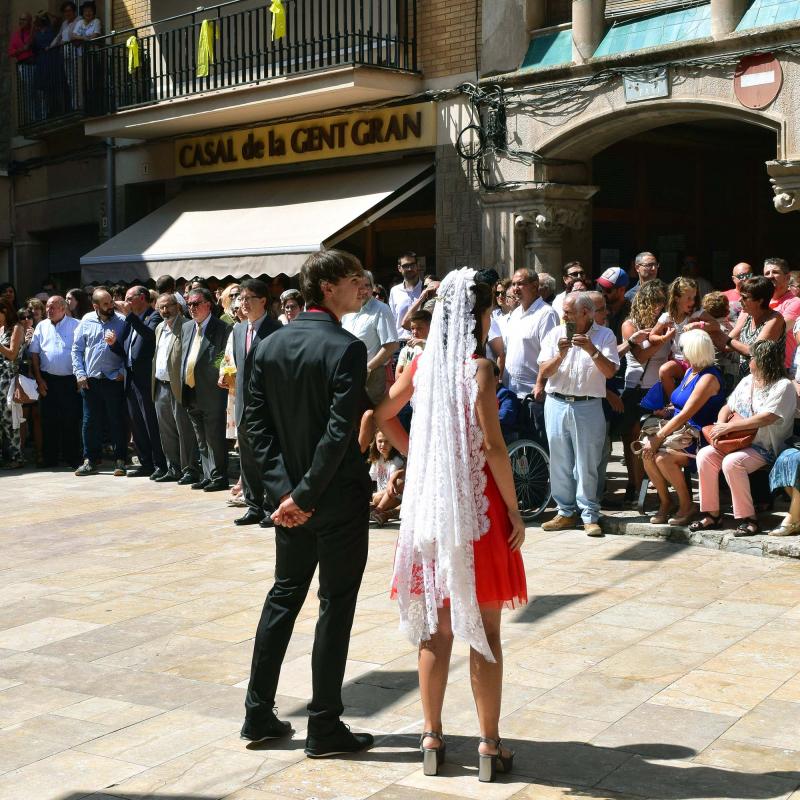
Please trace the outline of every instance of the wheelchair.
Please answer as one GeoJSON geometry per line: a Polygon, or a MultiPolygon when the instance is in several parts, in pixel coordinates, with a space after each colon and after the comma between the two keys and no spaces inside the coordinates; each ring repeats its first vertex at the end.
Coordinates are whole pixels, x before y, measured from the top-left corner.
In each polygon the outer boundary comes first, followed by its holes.
{"type": "Polygon", "coordinates": [[[549,457],[546,447],[542,443],[532,423],[533,416],[531,409],[532,397],[524,400],[517,428],[519,437],[507,443],[520,514],[524,522],[529,523],[539,517],[549,504],[551,497],[549,457]]]}

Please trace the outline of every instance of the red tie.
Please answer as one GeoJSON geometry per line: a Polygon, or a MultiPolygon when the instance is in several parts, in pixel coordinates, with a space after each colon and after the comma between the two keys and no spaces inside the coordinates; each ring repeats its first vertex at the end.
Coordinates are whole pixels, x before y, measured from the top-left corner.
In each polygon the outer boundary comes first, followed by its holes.
{"type": "Polygon", "coordinates": [[[248,328],[246,338],[246,355],[248,354],[251,348],[253,336],[253,332],[254,333],[252,324],[248,324],[248,328]]]}

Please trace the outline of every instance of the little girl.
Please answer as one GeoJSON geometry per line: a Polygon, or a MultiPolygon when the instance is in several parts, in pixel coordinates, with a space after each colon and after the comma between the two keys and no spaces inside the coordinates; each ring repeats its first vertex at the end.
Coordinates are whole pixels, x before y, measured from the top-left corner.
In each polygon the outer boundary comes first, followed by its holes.
{"type": "Polygon", "coordinates": [[[670,339],[672,343],[670,359],[659,370],[659,377],[665,398],[669,398],[686,371],[688,364],[680,346],[680,339],[688,324],[696,322],[714,322],[713,318],[698,305],[698,286],[696,281],[690,278],[678,277],[670,284],[668,290],[667,309],[659,318],[649,337],[651,345],[658,346],[670,339]]]}
{"type": "Polygon", "coordinates": [[[401,501],[400,493],[397,489],[397,483],[402,476],[396,473],[404,472],[405,462],[381,431],[377,431],[369,450],[370,476],[376,484],[377,491],[372,496],[370,519],[380,527],[393,517],[401,501]],[[390,480],[394,475],[393,487],[390,487],[390,480]]]}

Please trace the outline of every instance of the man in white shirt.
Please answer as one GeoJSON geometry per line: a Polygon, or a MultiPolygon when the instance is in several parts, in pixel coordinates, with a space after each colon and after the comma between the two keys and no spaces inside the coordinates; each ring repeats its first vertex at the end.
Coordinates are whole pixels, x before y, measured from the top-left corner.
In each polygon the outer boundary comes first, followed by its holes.
{"type": "Polygon", "coordinates": [[[342,327],[365,343],[367,350],[367,373],[366,392],[371,402],[376,405],[382,400],[386,392],[386,365],[399,348],[397,329],[393,315],[388,306],[373,296],[374,280],[372,273],[365,270],[359,295],[359,299],[362,305],[358,312],[345,314],[342,319],[342,327]]]}
{"type": "Polygon", "coordinates": [[[423,283],[420,279],[420,273],[416,254],[412,252],[406,252],[398,259],[398,270],[403,277],[403,281],[391,288],[389,295],[389,301],[388,305],[395,320],[397,339],[401,345],[405,344],[410,337],[410,332],[401,325],[408,310],[415,300],[419,298],[423,289],[423,283]]]}
{"type": "Polygon", "coordinates": [[[566,264],[563,269],[563,282],[566,289],[555,296],[552,302],[553,308],[558,314],[560,320],[563,315],[563,302],[569,292],[571,292],[573,284],[579,280],[586,280],[587,277],[586,272],[580,262],[576,261],[571,261],[566,264]]]}
{"type": "Polygon", "coordinates": [[[155,329],[155,355],[153,360],[152,397],[155,406],[161,443],[167,463],[166,474],[156,478],[156,482],[177,482],[190,485],[198,480],[198,445],[192,425],[186,410],[180,401],[181,393],[181,341],[183,318],[175,294],[163,293],[158,297],[156,307],[163,320],[155,329]]]}
{"type": "Polygon", "coordinates": [[[72,369],[71,351],[79,321],[67,315],[67,303],[63,297],[54,294],[47,300],[46,309],[47,319],[40,322],[36,327],[28,350],[40,398],[40,407],[43,438],[43,468],[52,468],[58,465],[60,451],[64,461],[75,470],[80,463],[80,444],[82,412],[82,401],[72,369]]]}
{"type": "Polygon", "coordinates": [[[532,393],[534,397],[528,408],[533,429],[528,432],[541,443],[546,445],[544,425],[544,392],[533,393],[539,370],[538,361],[541,344],[546,336],[559,322],[557,313],[539,297],[538,275],[531,269],[524,268],[516,271],[512,278],[511,288],[519,304],[508,316],[504,332],[506,354],[505,367],[508,377],[507,387],[522,400],[532,393]]]}
{"type": "Polygon", "coordinates": [[[540,379],[546,380],[545,420],[550,452],[558,455],[550,461],[551,492],[557,506],[557,516],[542,525],[543,530],[554,531],[573,528],[579,523],[578,510],[588,536],[603,536],[598,522],[600,514],[598,498],[598,467],[602,458],[606,429],[602,401],[606,394],[606,380],[612,378],[619,365],[616,340],[612,330],[594,323],[594,304],[588,293],[575,292],[568,295],[564,304],[565,324],[552,329],[543,342],[539,356],[540,379]],[[567,325],[575,330],[569,339],[567,325]]]}

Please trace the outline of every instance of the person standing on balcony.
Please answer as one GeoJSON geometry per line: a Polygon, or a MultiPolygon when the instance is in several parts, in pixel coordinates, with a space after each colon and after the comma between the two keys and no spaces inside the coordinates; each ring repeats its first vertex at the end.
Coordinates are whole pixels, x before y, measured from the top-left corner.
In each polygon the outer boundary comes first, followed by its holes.
{"type": "Polygon", "coordinates": [[[16,61],[18,95],[25,107],[32,107],[33,96],[34,62],[34,53],[32,49],[33,37],[33,21],[30,12],[22,12],[19,17],[19,28],[11,36],[8,49],[8,56],[16,61]]]}
{"type": "Polygon", "coordinates": [[[40,13],[34,18],[31,46],[33,54],[33,88],[30,103],[23,107],[22,119],[29,124],[46,118],[52,103],[52,89],[53,83],[52,76],[62,73],[54,69],[56,59],[55,51],[50,51],[50,45],[56,35],[54,25],[48,13],[40,13]]]}
{"type": "MultiPolygon", "coordinates": [[[[76,49],[73,44],[74,32],[79,20],[76,5],[72,0],[61,3],[60,10],[63,20],[58,33],[53,39],[48,49],[59,47],[63,49],[59,51],[62,63],[63,75],[66,79],[67,89],[65,108],[67,112],[74,110],[77,106],[78,74],[78,63],[76,49]]],[[[52,70],[50,77],[53,91],[57,89],[61,81],[56,77],[56,70],[52,70]]]]}

